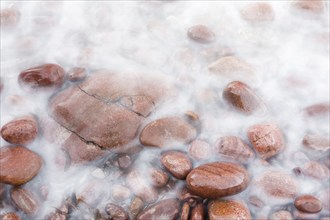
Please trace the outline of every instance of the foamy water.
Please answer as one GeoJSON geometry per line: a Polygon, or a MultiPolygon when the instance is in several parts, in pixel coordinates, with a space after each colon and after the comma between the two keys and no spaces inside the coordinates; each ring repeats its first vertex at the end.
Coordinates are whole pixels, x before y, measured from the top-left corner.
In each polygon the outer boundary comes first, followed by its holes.
{"type": "MultiPolygon", "coordinates": [[[[242,19],[240,12],[249,1],[100,1],[92,2],[58,1],[54,2],[28,1],[22,2],[2,1],[1,8],[16,8],[21,14],[18,26],[1,29],[1,79],[4,85],[1,95],[1,126],[18,116],[33,114],[41,118],[47,114],[48,99],[53,94],[40,92],[35,93],[27,92],[19,86],[17,79],[20,71],[46,63],[57,63],[67,70],[77,66],[87,67],[89,75],[93,74],[93,70],[105,68],[120,72],[134,72],[164,75],[177,86],[178,94],[166,102],[149,117],[148,121],[171,115],[182,115],[187,111],[195,111],[202,121],[202,129],[199,138],[205,140],[212,145],[219,137],[231,135],[239,136],[248,144],[247,129],[252,125],[265,122],[276,122],[284,133],[286,149],[277,157],[272,159],[269,166],[260,166],[260,160],[256,160],[247,166],[252,179],[266,170],[278,170],[291,173],[293,168],[304,165],[301,161],[293,159],[296,152],[303,152],[302,140],[305,134],[317,134],[329,137],[330,131],[329,118],[308,118],[302,113],[305,107],[318,103],[330,103],[329,72],[329,2],[324,2],[326,10],[316,14],[294,8],[291,1],[268,1],[274,9],[275,17],[273,21],[252,24],[242,19]],[[265,114],[247,116],[230,108],[222,97],[223,88],[232,80],[243,80],[263,99],[269,111],[265,114]],[[251,76],[219,75],[213,74],[207,69],[210,64],[225,55],[233,55],[239,57],[253,67],[254,72],[251,76]],[[215,33],[215,41],[207,44],[200,44],[187,38],[187,30],[196,23],[208,26],[215,33]]],[[[43,157],[45,164],[38,176],[24,186],[29,189],[36,192],[45,184],[50,189],[46,201],[40,202],[40,211],[37,216],[26,216],[19,212],[26,219],[41,219],[59,207],[63,200],[72,194],[87,181],[94,179],[101,181],[101,187],[97,188],[95,194],[101,192],[99,202],[93,207],[103,211],[106,203],[113,193],[110,188],[117,184],[124,184],[124,177],[117,178],[115,172],[109,175],[95,170],[102,167],[102,160],[79,166],[72,166],[64,171],[56,165],[56,155],[60,152],[57,143],[50,143],[41,136],[27,147],[43,157]]],[[[163,149],[144,148],[133,163],[135,167],[145,170],[153,160],[156,160],[163,149]]],[[[328,185],[324,182],[303,178],[299,180],[299,193],[317,193],[328,185]]],[[[274,206],[285,202],[266,197],[266,208],[259,210],[250,209],[255,219],[260,214],[267,216],[274,206]]],[[[8,197],[0,210],[0,214],[13,210],[8,197]]],[[[247,201],[248,190],[231,197],[247,201]]],[[[318,160],[328,155],[316,156],[306,154],[309,159],[318,160]]],[[[201,163],[220,160],[218,156],[212,156],[201,163]]],[[[130,199],[117,203],[125,207],[129,206],[130,199]]],[[[187,144],[175,148],[185,151],[189,150],[187,144]]],[[[1,147],[8,145],[2,138],[1,147]]],[[[170,192],[161,195],[170,198],[170,192]]],[[[63,89],[73,83],[66,82],[63,89]]],[[[88,211],[85,207],[76,212],[88,211]]],[[[194,168],[200,163],[196,161],[194,168]]]]}

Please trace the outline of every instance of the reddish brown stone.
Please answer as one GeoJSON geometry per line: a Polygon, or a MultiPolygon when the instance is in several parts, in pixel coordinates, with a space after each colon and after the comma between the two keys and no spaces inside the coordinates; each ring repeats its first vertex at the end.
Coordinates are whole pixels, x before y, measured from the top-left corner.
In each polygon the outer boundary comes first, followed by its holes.
{"type": "Polygon", "coordinates": [[[250,3],[243,8],[240,12],[243,19],[250,22],[258,22],[273,21],[275,17],[275,12],[271,4],[264,2],[258,2],[254,3],[250,3]]]}
{"type": "Polygon", "coordinates": [[[1,134],[2,138],[8,142],[13,144],[24,145],[31,143],[37,136],[38,134],[38,125],[35,119],[31,116],[26,116],[18,118],[17,118],[11,121],[4,125],[1,129],[1,134]]]}
{"type": "Polygon", "coordinates": [[[322,13],[325,9],[325,2],[322,0],[295,0],[292,5],[299,9],[305,11],[311,12],[317,14],[322,13]]]}
{"type": "Polygon", "coordinates": [[[130,189],[122,185],[115,185],[110,188],[112,188],[111,190],[112,194],[111,196],[113,200],[119,202],[124,201],[130,198],[131,194],[131,193],[130,189]]]}
{"type": "Polygon", "coordinates": [[[31,180],[37,175],[43,164],[42,159],[40,156],[26,148],[18,146],[19,147],[4,147],[0,148],[0,168],[1,166],[0,182],[1,182],[13,185],[20,185],[25,183],[31,180]]]}
{"type": "Polygon", "coordinates": [[[128,213],[121,207],[117,205],[112,203],[108,203],[105,208],[106,213],[109,215],[109,219],[118,220],[128,220],[129,218],[128,213]]]}
{"type": "Polygon", "coordinates": [[[186,201],[182,206],[181,211],[180,220],[188,220],[190,212],[190,207],[188,203],[186,201]]]}
{"type": "Polygon", "coordinates": [[[249,182],[249,175],[245,168],[238,164],[233,163],[215,162],[213,163],[205,164],[198,167],[192,170],[188,175],[186,179],[186,183],[188,188],[194,193],[204,198],[215,198],[232,195],[236,194],[244,190],[248,186],[249,182]]]}
{"type": "Polygon", "coordinates": [[[238,81],[233,81],[226,86],[223,92],[223,96],[224,100],[236,109],[247,114],[251,114],[256,113],[261,114],[265,112],[266,108],[263,102],[248,85],[242,82],[238,81]]]}
{"type": "Polygon", "coordinates": [[[16,214],[12,212],[8,213],[7,213],[3,215],[0,215],[0,219],[3,220],[21,220],[21,218],[16,214]]]}
{"type": "Polygon", "coordinates": [[[268,124],[260,124],[252,126],[249,128],[247,134],[249,139],[259,156],[263,159],[267,159],[276,155],[281,152],[284,148],[285,147],[284,140],[282,132],[278,126],[274,124],[270,123],[268,124]]]}
{"type": "Polygon", "coordinates": [[[214,41],[215,41],[215,35],[207,26],[199,24],[200,25],[195,25],[189,28],[187,32],[188,37],[193,40],[200,43],[210,43],[214,41]]]}
{"type": "Polygon", "coordinates": [[[138,197],[134,197],[136,198],[132,199],[129,209],[131,214],[134,218],[139,214],[142,209],[143,209],[144,205],[143,201],[138,197]]]}
{"type": "Polygon", "coordinates": [[[317,103],[315,104],[314,104],[305,108],[304,110],[307,115],[311,117],[324,116],[329,116],[330,114],[330,104],[328,103],[317,103]]]}
{"type": "Polygon", "coordinates": [[[177,143],[187,143],[191,141],[196,137],[197,133],[196,129],[189,124],[183,120],[177,117],[169,117],[165,118],[159,119],[158,120],[151,122],[145,126],[140,135],[140,142],[144,145],[149,146],[153,146],[162,147],[177,143]]]}
{"type": "Polygon", "coordinates": [[[303,212],[312,213],[317,213],[321,211],[322,209],[322,204],[320,200],[315,197],[311,195],[301,195],[295,199],[294,204],[297,209],[303,212]]]}
{"type": "Polygon", "coordinates": [[[188,174],[192,168],[192,163],[188,156],[182,152],[178,151],[168,151],[164,153],[163,153],[161,157],[161,162],[164,167],[175,177],[179,179],[185,179],[185,178],[188,174]]]}
{"type": "Polygon", "coordinates": [[[25,189],[21,188],[13,188],[10,193],[10,195],[11,199],[18,209],[22,210],[23,212],[27,214],[32,215],[36,214],[39,208],[39,205],[37,200],[34,194],[31,192],[25,189]]]}
{"type": "Polygon", "coordinates": [[[167,173],[159,169],[155,168],[150,168],[149,171],[150,177],[150,181],[153,186],[159,188],[164,187],[167,183],[169,179],[169,177],[167,173]]]}
{"type": "Polygon", "coordinates": [[[196,139],[190,144],[189,149],[189,155],[195,159],[197,160],[201,160],[209,158],[211,155],[211,146],[206,142],[202,140],[196,139]]]}
{"type": "Polygon", "coordinates": [[[191,213],[190,220],[204,220],[205,215],[205,211],[204,206],[202,203],[198,203],[192,210],[191,213]]]}
{"type": "Polygon", "coordinates": [[[71,69],[70,69],[67,74],[68,74],[68,80],[72,82],[75,82],[80,81],[85,79],[87,74],[86,72],[87,72],[86,68],[80,67],[75,67],[71,69]]]}
{"type": "Polygon", "coordinates": [[[167,199],[159,202],[149,207],[144,210],[137,216],[137,220],[160,219],[173,220],[174,220],[178,217],[180,205],[178,201],[174,199],[167,199]]]}
{"type": "Polygon", "coordinates": [[[39,66],[28,69],[21,72],[19,76],[18,80],[21,85],[26,86],[29,88],[36,89],[44,88],[55,89],[60,88],[64,82],[64,76],[65,72],[63,68],[60,66],[56,64],[45,64],[40,66],[39,66]]]}
{"type": "Polygon", "coordinates": [[[321,151],[326,151],[330,149],[330,139],[326,137],[321,135],[316,135],[308,134],[304,136],[303,141],[304,146],[305,146],[310,149],[321,151]]]}
{"type": "Polygon", "coordinates": [[[278,211],[277,211],[271,214],[269,218],[269,219],[276,220],[292,220],[293,218],[292,214],[288,211],[282,210],[278,211]]]}
{"type": "Polygon", "coordinates": [[[209,219],[212,220],[218,220],[237,219],[250,219],[252,218],[249,210],[246,205],[242,202],[238,201],[225,200],[221,200],[219,201],[211,201],[208,206],[208,211],[209,219]]]}
{"type": "Polygon", "coordinates": [[[234,136],[226,136],[218,139],[215,144],[215,151],[219,153],[225,155],[238,161],[242,163],[247,163],[251,161],[254,157],[254,153],[250,147],[239,138],[234,136]]]}
{"type": "Polygon", "coordinates": [[[310,161],[306,163],[305,163],[301,169],[302,173],[303,174],[312,178],[320,180],[325,180],[329,179],[330,172],[328,168],[324,165],[316,161],[310,161]]]}

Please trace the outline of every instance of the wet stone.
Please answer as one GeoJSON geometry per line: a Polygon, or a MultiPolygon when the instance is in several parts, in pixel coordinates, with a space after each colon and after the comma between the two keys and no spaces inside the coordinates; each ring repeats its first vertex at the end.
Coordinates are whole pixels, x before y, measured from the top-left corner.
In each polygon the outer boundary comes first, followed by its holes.
{"type": "Polygon", "coordinates": [[[220,200],[218,201],[211,201],[208,205],[208,211],[209,219],[212,220],[218,220],[237,219],[250,219],[252,218],[249,210],[246,205],[242,202],[241,201],[225,200],[220,200]]]}
{"type": "Polygon", "coordinates": [[[132,162],[132,160],[130,156],[128,155],[119,155],[118,158],[118,164],[120,168],[125,169],[129,168],[131,166],[132,162]]]}
{"type": "Polygon", "coordinates": [[[251,161],[254,157],[254,153],[250,147],[239,138],[234,136],[226,136],[218,139],[215,144],[215,151],[219,153],[225,155],[238,161],[242,163],[247,163],[251,161]]]}
{"type": "Polygon", "coordinates": [[[281,210],[279,211],[277,211],[271,214],[269,218],[273,220],[293,220],[293,216],[292,215],[289,211],[281,210]]]}
{"type": "Polygon", "coordinates": [[[149,171],[150,177],[150,181],[153,186],[159,188],[164,187],[167,183],[169,179],[169,177],[167,173],[160,169],[154,168],[150,168],[149,171]]]}
{"type": "Polygon", "coordinates": [[[132,216],[135,217],[138,215],[143,208],[144,206],[144,202],[138,197],[134,197],[131,202],[129,209],[132,216]]]}
{"type": "Polygon", "coordinates": [[[190,144],[189,149],[189,155],[193,158],[197,160],[201,160],[209,158],[211,155],[211,147],[207,142],[202,140],[196,139],[190,144]]]}
{"type": "Polygon", "coordinates": [[[16,118],[4,125],[1,129],[1,135],[3,139],[12,144],[25,145],[31,143],[37,137],[38,133],[38,126],[37,122],[34,117],[30,116],[23,116],[25,117],[16,118]]]}
{"type": "Polygon", "coordinates": [[[180,220],[188,220],[190,211],[190,207],[188,203],[187,202],[183,204],[181,210],[180,220]]]}
{"type": "Polygon", "coordinates": [[[203,204],[202,203],[198,203],[195,207],[193,207],[191,211],[190,220],[204,220],[205,214],[205,209],[203,204]]]}
{"type": "Polygon", "coordinates": [[[222,95],[225,101],[239,111],[248,114],[263,114],[266,110],[265,104],[263,102],[260,97],[258,97],[254,91],[246,84],[242,82],[238,81],[234,81],[230,83],[224,88],[222,95]]]}
{"type": "Polygon", "coordinates": [[[0,178],[0,182],[9,184],[14,185],[20,185],[28,182],[36,176],[41,168],[43,163],[41,157],[35,153],[23,147],[18,146],[16,147],[4,147],[0,148],[0,165],[1,169],[0,178]]]}
{"type": "Polygon", "coordinates": [[[179,213],[180,204],[179,203],[176,199],[167,199],[159,202],[149,207],[144,210],[137,216],[137,220],[165,219],[168,220],[174,220],[178,217],[179,213]]]}
{"type": "Polygon", "coordinates": [[[239,164],[224,162],[216,162],[212,163],[204,164],[198,167],[193,169],[188,175],[186,179],[187,188],[191,190],[195,194],[200,196],[204,198],[216,198],[220,197],[233,195],[239,193],[244,190],[248,186],[249,182],[249,175],[246,169],[239,164]]]}
{"type": "Polygon", "coordinates": [[[39,208],[39,205],[35,195],[30,191],[22,188],[13,188],[10,193],[10,196],[12,201],[18,209],[22,210],[25,213],[29,215],[33,215],[36,214],[39,208]]]}
{"type": "Polygon", "coordinates": [[[179,151],[167,151],[161,155],[161,162],[164,167],[175,177],[178,179],[185,179],[185,178],[188,174],[192,168],[192,163],[188,156],[184,153],[179,151]]]}
{"type": "Polygon", "coordinates": [[[128,213],[121,207],[117,205],[112,203],[108,203],[105,208],[105,212],[109,215],[109,219],[116,220],[128,220],[129,218],[128,213]]]}
{"type": "Polygon", "coordinates": [[[112,196],[111,196],[113,200],[117,202],[121,202],[126,200],[130,198],[131,194],[131,193],[130,189],[122,185],[114,185],[111,190],[112,192],[112,196]]]}
{"type": "Polygon", "coordinates": [[[85,79],[87,75],[87,71],[86,68],[80,67],[75,67],[71,69],[70,69],[67,74],[68,76],[68,80],[72,82],[76,82],[81,81],[85,79]]]}
{"type": "Polygon", "coordinates": [[[43,65],[35,67],[25,70],[21,72],[18,78],[18,82],[23,86],[32,89],[50,89],[52,90],[60,88],[64,82],[64,76],[65,72],[63,68],[60,66],[56,64],[43,64],[43,65]]]}
{"type": "Polygon", "coordinates": [[[311,195],[301,195],[295,199],[294,204],[297,209],[303,212],[312,213],[317,213],[321,211],[322,209],[322,204],[320,200],[315,197],[311,195]]]}
{"type": "Polygon", "coordinates": [[[196,137],[197,133],[196,129],[192,126],[180,118],[176,117],[168,117],[166,118],[162,118],[151,122],[144,127],[140,135],[140,141],[143,145],[150,146],[163,147],[171,145],[178,144],[187,143],[191,141],[196,137]]]}
{"type": "Polygon", "coordinates": [[[281,129],[275,124],[271,123],[267,123],[265,124],[260,124],[249,127],[248,130],[247,134],[249,139],[257,153],[262,159],[267,159],[276,155],[283,151],[285,146],[284,142],[284,138],[281,129]]]}
{"type": "Polygon", "coordinates": [[[329,116],[330,114],[330,107],[329,103],[317,103],[312,105],[311,105],[305,108],[304,110],[306,114],[310,117],[316,117],[329,116]]]}
{"type": "Polygon", "coordinates": [[[215,35],[210,29],[210,28],[204,25],[198,24],[200,25],[195,25],[189,28],[187,32],[187,35],[190,39],[199,43],[210,43],[215,41],[215,35]]]}

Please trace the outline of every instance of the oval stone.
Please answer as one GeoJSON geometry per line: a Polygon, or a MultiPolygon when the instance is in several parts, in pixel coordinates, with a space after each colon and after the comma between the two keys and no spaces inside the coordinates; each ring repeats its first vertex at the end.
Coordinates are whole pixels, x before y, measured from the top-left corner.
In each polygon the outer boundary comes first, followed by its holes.
{"type": "Polygon", "coordinates": [[[167,146],[172,144],[183,143],[187,143],[191,141],[196,137],[197,133],[196,129],[192,126],[180,118],[176,117],[165,117],[167,118],[162,118],[151,122],[145,126],[141,133],[140,137],[140,141],[143,145],[150,146],[162,147],[167,146]]]}
{"type": "Polygon", "coordinates": [[[245,190],[249,183],[249,174],[245,168],[238,164],[226,162],[215,162],[202,165],[192,170],[188,175],[186,179],[187,187],[195,194],[205,198],[215,198],[233,195],[245,190]]]}
{"type": "Polygon", "coordinates": [[[195,25],[189,28],[187,32],[188,37],[193,40],[200,43],[210,43],[214,41],[215,39],[215,35],[207,26],[199,24],[200,25],[195,25]]]}
{"type": "Polygon", "coordinates": [[[162,154],[161,158],[161,162],[164,167],[175,177],[179,179],[184,179],[188,174],[192,168],[192,163],[188,156],[182,152],[178,151],[169,151],[162,154]]]}
{"type": "Polygon", "coordinates": [[[317,213],[321,211],[322,209],[322,204],[320,200],[315,197],[311,195],[301,195],[295,199],[294,204],[297,209],[303,212],[312,213],[317,213]]]}
{"type": "Polygon", "coordinates": [[[171,220],[175,220],[178,216],[179,212],[180,204],[176,199],[167,199],[159,202],[149,207],[144,210],[137,216],[137,220],[155,220],[162,219],[171,220]]]}
{"type": "Polygon", "coordinates": [[[250,212],[246,205],[242,202],[238,201],[225,200],[222,200],[218,201],[211,201],[208,206],[208,210],[209,218],[211,220],[220,220],[235,219],[239,220],[248,219],[252,219],[250,212]]]}
{"type": "Polygon", "coordinates": [[[44,88],[60,88],[64,82],[64,77],[65,73],[64,69],[60,66],[56,64],[46,64],[39,66],[28,69],[21,72],[19,76],[18,80],[21,85],[28,86],[28,87],[33,89],[44,88]]]}
{"type": "Polygon", "coordinates": [[[1,135],[3,139],[12,144],[16,144],[23,145],[31,143],[36,137],[38,133],[38,126],[36,120],[31,116],[27,116],[23,117],[17,118],[11,121],[4,125],[1,129],[1,135]]]}
{"type": "Polygon", "coordinates": [[[240,12],[242,18],[247,21],[252,22],[265,22],[274,20],[275,16],[275,12],[271,4],[263,2],[257,2],[255,3],[251,3],[245,6],[240,12]]]}
{"type": "Polygon", "coordinates": [[[11,199],[16,206],[18,208],[27,214],[32,215],[36,214],[39,208],[39,205],[35,195],[31,192],[28,190],[21,188],[13,188],[10,193],[10,195],[11,199]]]}
{"type": "Polygon", "coordinates": [[[24,147],[16,146],[18,147],[6,147],[0,148],[0,165],[1,169],[0,178],[0,182],[1,182],[13,185],[20,185],[25,183],[29,181],[37,175],[43,163],[41,157],[37,154],[24,147]]]}

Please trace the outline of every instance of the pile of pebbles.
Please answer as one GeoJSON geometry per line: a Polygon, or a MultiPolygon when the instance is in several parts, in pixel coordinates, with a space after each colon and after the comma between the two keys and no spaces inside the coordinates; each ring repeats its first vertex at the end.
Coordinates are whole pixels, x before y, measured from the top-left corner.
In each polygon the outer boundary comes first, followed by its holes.
{"type": "MultiPolygon", "coordinates": [[[[301,139],[299,151],[290,152],[286,137],[287,129],[273,117],[269,121],[272,107],[245,78],[254,74],[254,67],[233,54],[226,54],[207,66],[210,75],[241,75],[243,80],[232,80],[219,90],[223,109],[253,122],[244,131],[244,135],[219,135],[215,138],[205,136],[211,121],[197,110],[210,99],[198,100],[194,109],[186,109],[168,114],[164,109],[180,103],[180,89],[186,82],[174,82],[168,75],[134,72],[130,71],[124,72],[75,66],[66,71],[60,64],[46,63],[21,70],[16,83],[30,95],[47,94],[47,114],[39,115],[27,113],[11,120],[1,126],[1,136],[6,144],[0,148],[0,210],[0,220],[39,219],[59,220],[74,219],[122,220],[131,219],[145,220],[154,219],[179,219],[183,220],[224,219],[330,219],[329,183],[330,173],[330,140],[326,135],[307,133],[301,139]],[[69,194],[52,191],[51,184],[42,178],[49,169],[50,163],[58,172],[69,173],[73,170],[94,168],[89,177],[72,183],[75,189],[69,194]],[[30,146],[36,143],[47,143],[54,147],[54,160],[49,160],[30,146]],[[44,207],[52,198],[57,192],[61,202],[57,207],[44,207]],[[287,164],[290,159],[300,165],[290,169],[279,168],[278,163],[287,164]],[[304,193],[305,182],[313,184],[316,188],[304,193]],[[283,157],[290,153],[292,158],[283,157]]],[[[241,10],[241,18],[250,23],[271,22],[275,19],[275,11],[269,3],[251,3],[241,10]]],[[[197,24],[187,30],[187,38],[195,44],[209,44],[215,41],[216,35],[208,26],[197,24]]],[[[307,106],[300,112],[306,120],[329,121],[330,105],[325,102],[307,106]]],[[[320,14],[325,9],[322,1],[297,1],[292,5],[297,10],[320,14]]],[[[14,27],[20,21],[20,12],[15,9],[2,9],[1,14],[1,27],[14,27]]],[[[5,81],[1,80],[2,100],[7,86],[5,81]]]]}

